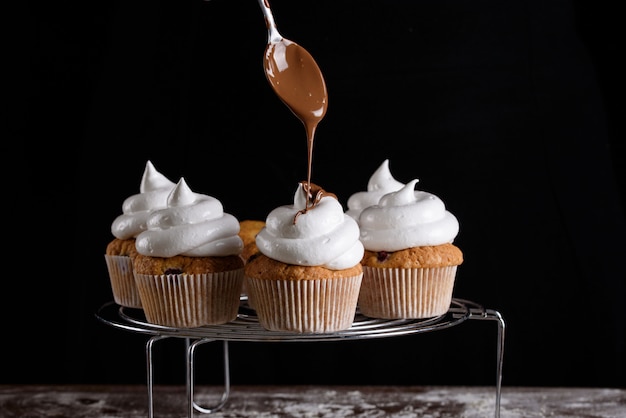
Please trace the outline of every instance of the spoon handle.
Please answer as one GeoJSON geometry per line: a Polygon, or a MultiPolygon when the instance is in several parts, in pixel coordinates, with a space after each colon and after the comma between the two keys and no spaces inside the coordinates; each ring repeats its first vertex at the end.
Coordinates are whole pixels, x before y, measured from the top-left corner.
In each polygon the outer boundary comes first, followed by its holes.
{"type": "Polygon", "coordinates": [[[264,15],[268,32],[268,43],[276,43],[280,42],[283,38],[277,29],[271,9],[268,0],[258,0],[260,6],[264,15]]]}

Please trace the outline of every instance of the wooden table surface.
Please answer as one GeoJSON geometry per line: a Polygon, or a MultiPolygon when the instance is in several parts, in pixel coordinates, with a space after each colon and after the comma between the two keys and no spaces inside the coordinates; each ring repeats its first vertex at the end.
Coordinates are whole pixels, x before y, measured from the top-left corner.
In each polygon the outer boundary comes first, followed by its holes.
{"type": "MultiPolygon", "coordinates": [[[[231,386],[227,403],[220,409],[210,414],[194,413],[195,417],[349,417],[373,417],[392,416],[396,417],[481,418],[495,417],[495,387],[414,386],[231,386]]],[[[15,417],[130,418],[148,416],[148,387],[139,385],[128,386],[118,385],[98,386],[0,385],[0,417],[15,417]]],[[[500,412],[502,418],[556,417],[597,418],[626,418],[626,389],[606,388],[561,388],[503,387],[500,412]]],[[[154,418],[188,417],[189,407],[185,386],[158,386],[154,387],[154,418]]],[[[218,404],[224,388],[212,386],[196,386],[194,399],[198,405],[208,408],[218,404]]]]}

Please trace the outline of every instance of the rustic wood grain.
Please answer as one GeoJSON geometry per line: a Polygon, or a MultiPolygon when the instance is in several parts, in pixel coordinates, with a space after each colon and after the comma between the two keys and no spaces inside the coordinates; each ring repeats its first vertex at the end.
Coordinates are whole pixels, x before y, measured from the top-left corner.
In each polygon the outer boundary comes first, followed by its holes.
{"type": "MultiPolygon", "coordinates": [[[[394,416],[399,417],[478,418],[493,417],[495,409],[495,389],[490,387],[404,386],[232,386],[227,404],[221,409],[211,414],[194,413],[195,417],[202,416],[219,418],[228,417],[373,417],[394,416]]],[[[0,389],[0,414],[3,418],[16,417],[131,418],[148,416],[148,399],[147,388],[143,386],[72,386],[2,385],[0,389]]],[[[626,418],[626,390],[605,388],[553,388],[503,387],[500,413],[502,418],[558,417],[597,418],[626,418]]],[[[188,417],[189,406],[184,386],[155,386],[154,416],[159,418],[188,417]]],[[[223,387],[200,386],[195,389],[195,402],[207,408],[218,403],[223,387]]]]}

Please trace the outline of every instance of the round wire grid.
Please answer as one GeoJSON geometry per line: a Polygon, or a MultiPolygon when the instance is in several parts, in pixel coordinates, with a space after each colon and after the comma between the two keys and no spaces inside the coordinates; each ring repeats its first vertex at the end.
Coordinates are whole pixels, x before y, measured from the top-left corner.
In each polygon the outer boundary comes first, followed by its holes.
{"type": "Polygon", "coordinates": [[[485,315],[485,309],[473,302],[461,299],[453,299],[449,311],[443,315],[426,319],[379,319],[367,317],[361,314],[357,308],[352,326],[346,330],[330,333],[305,333],[270,331],[261,326],[255,311],[248,306],[246,297],[242,295],[239,311],[236,319],[228,323],[219,325],[210,325],[194,328],[177,328],[157,325],[147,322],[143,310],[123,307],[112,302],[104,304],[96,313],[96,317],[103,322],[114,327],[145,334],[198,339],[208,339],[230,341],[270,342],[281,341],[299,342],[308,341],[330,341],[380,338],[427,332],[450,327],[459,324],[473,315],[485,315]]]}

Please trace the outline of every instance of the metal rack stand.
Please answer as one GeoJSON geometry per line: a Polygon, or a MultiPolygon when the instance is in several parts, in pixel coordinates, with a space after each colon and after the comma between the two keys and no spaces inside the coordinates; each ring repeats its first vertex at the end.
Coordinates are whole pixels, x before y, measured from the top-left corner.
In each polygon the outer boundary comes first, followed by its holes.
{"type": "Polygon", "coordinates": [[[285,332],[267,331],[259,324],[255,311],[248,307],[246,297],[242,296],[238,315],[235,320],[223,325],[214,325],[185,329],[160,326],[147,322],[141,310],[121,307],[113,302],[106,303],[97,311],[96,316],[102,322],[116,328],[153,336],[146,342],[147,378],[149,409],[149,418],[154,418],[152,347],[156,341],[167,338],[185,338],[187,353],[187,375],[188,417],[193,418],[195,410],[206,415],[219,410],[227,403],[230,393],[230,379],[228,345],[228,341],[269,342],[300,342],[333,341],[381,338],[399,336],[433,331],[448,328],[459,324],[468,319],[493,320],[498,323],[497,347],[495,418],[500,418],[500,407],[505,325],[504,319],[498,311],[487,309],[472,301],[454,298],[447,313],[438,317],[426,319],[401,319],[395,320],[367,318],[357,310],[353,324],[348,330],[325,334],[304,334],[285,332]],[[195,350],[199,345],[215,341],[223,341],[224,369],[224,390],[218,403],[210,407],[202,407],[195,402],[194,392],[195,372],[194,368],[195,350]]]}

